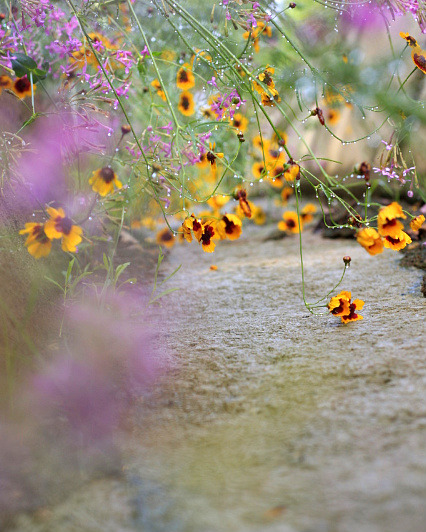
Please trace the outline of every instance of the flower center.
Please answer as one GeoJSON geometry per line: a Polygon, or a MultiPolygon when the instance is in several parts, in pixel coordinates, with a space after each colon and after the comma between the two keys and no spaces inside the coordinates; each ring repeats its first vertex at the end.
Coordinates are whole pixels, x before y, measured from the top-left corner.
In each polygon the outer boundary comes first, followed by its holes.
{"type": "Polygon", "coordinates": [[[109,184],[110,183],[114,180],[114,174],[113,170],[109,167],[105,167],[101,169],[100,174],[101,178],[103,179],[105,183],[109,184]]]}

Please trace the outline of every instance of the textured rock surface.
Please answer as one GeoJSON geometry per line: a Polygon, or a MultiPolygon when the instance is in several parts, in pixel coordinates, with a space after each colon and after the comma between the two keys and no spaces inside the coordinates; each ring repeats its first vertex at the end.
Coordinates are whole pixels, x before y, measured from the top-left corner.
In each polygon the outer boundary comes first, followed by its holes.
{"type": "Polygon", "coordinates": [[[14,530],[35,532],[108,531],[124,530],[205,532],[246,531],[314,532],[425,532],[426,512],[426,410],[425,301],[420,292],[421,271],[398,268],[399,256],[389,251],[372,258],[353,241],[327,240],[308,234],[304,235],[304,254],[308,301],[323,296],[341,276],[343,255],[352,255],[352,264],[341,286],[365,301],[364,320],[345,326],[329,315],[314,317],[305,311],[302,301],[297,237],[276,241],[264,241],[269,228],[252,228],[237,243],[220,243],[214,255],[203,254],[195,243],[174,248],[166,265],[170,272],[180,263],[184,265],[169,284],[181,287],[164,302],[175,310],[166,331],[173,368],[151,395],[135,406],[131,434],[123,438],[123,478],[98,481],[85,486],[60,504],[32,517],[20,516],[14,530]],[[218,271],[208,269],[211,263],[218,265],[218,271]]]}

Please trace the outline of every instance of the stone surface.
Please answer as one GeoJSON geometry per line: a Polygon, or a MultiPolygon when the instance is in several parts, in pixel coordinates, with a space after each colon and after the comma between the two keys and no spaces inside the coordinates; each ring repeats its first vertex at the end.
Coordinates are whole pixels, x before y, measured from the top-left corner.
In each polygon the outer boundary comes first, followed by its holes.
{"type": "Polygon", "coordinates": [[[167,285],[181,288],[163,301],[171,310],[165,336],[172,368],[151,393],[134,406],[130,433],[122,436],[123,478],[99,480],[84,486],[59,505],[46,509],[43,516],[19,516],[13,530],[25,532],[123,531],[242,532],[424,532],[426,519],[426,410],[425,301],[420,292],[421,271],[399,268],[399,255],[388,250],[373,258],[352,240],[326,240],[308,233],[303,235],[306,287],[306,297],[310,302],[330,291],[341,275],[344,255],[352,256],[352,264],[340,288],[365,301],[364,320],[344,326],[332,315],[311,316],[302,305],[298,236],[277,241],[265,239],[272,228],[248,228],[236,243],[220,242],[214,255],[204,254],[196,243],[174,247],[165,266],[169,273],[181,263],[182,267],[167,285]],[[218,266],[217,272],[209,269],[211,263],[218,266]]]}

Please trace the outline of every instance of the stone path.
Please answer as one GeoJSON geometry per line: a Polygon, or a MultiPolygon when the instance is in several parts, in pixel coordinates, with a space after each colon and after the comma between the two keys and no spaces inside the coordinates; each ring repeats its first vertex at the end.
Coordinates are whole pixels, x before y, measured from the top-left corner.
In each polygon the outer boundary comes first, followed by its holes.
{"type": "Polygon", "coordinates": [[[353,260],[342,287],[364,301],[363,320],[344,327],[332,316],[310,317],[302,303],[297,237],[276,241],[264,240],[270,228],[247,229],[240,241],[219,244],[214,255],[203,254],[195,243],[173,248],[166,267],[171,272],[179,263],[184,265],[169,284],[181,288],[164,302],[171,308],[169,323],[165,324],[167,349],[173,369],[153,393],[134,407],[132,433],[123,438],[123,479],[101,479],[83,487],[60,504],[32,518],[21,515],[14,530],[25,532],[124,531],[231,532],[424,532],[426,525],[426,403],[425,300],[420,293],[421,271],[398,268],[399,256],[389,251],[372,258],[352,240],[323,240],[316,235],[304,234],[305,269],[308,300],[323,296],[341,275],[343,256],[349,254],[353,260]],[[212,262],[218,266],[217,272],[209,269],[212,262]]]}

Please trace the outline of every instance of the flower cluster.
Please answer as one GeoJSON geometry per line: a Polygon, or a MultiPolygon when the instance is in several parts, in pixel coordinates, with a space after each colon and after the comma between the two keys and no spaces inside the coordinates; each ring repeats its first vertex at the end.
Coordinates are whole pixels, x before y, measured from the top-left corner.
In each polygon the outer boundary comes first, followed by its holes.
{"type": "MultiPolygon", "coordinates": [[[[357,242],[366,249],[370,255],[374,255],[382,253],[384,247],[398,251],[403,249],[412,242],[411,237],[403,230],[404,226],[400,219],[407,219],[403,211],[401,206],[396,202],[392,202],[390,205],[381,208],[378,213],[377,222],[378,226],[377,230],[371,227],[364,228],[357,232],[357,242]]],[[[424,221],[424,216],[420,215],[413,219],[410,225],[413,230],[419,229],[424,221]]]]}

